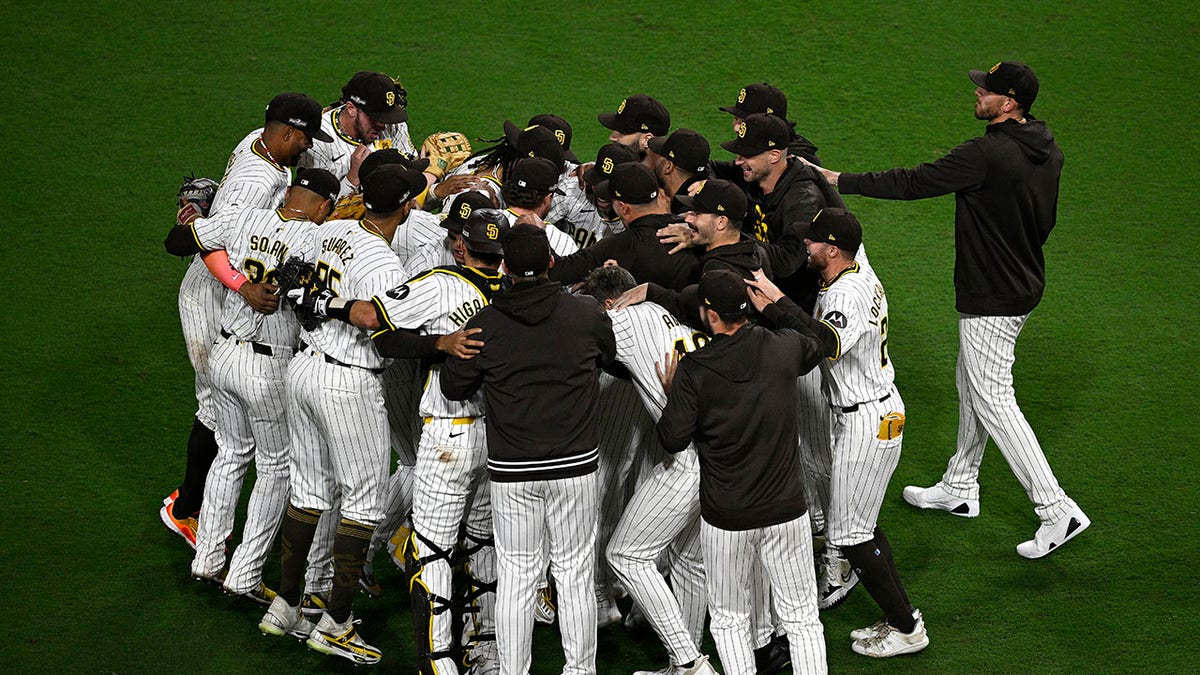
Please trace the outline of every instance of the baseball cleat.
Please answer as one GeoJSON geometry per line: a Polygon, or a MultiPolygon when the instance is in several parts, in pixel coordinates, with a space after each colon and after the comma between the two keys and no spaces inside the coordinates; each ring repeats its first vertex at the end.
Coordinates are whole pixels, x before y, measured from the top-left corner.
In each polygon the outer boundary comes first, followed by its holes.
{"type": "MultiPolygon", "coordinates": [[[[888,624],[886,617],[870,626],[852,631],[850,634],[851,639],[857,641],[873,637],[881,633],[888,624]]],[[[923,618],[920,610],[913,610],[913,617],[919,621],[923,618]]]]}
{"type": "Polygon", "coordinates": [[[192,578],[197,581],[202,583],[223,584],[228,574],[228,565],[214,574],[210,574],[202,571],[199,572],[194,569],[192,571],[192,578]]]}
{"type": "Polygon", "coordinates": [[[1042,524],[1035,534],[1034,539],[1019,544],[1016,548],[1018,554],[1027,559],[1036,559],[1046,556],[1088,528],[1092,522],[1077,505],[1072,511],[1054,523],[1042,524]]]}
{"type": "Polygon", "coordinates": [[[278,595],[272,590],[266,587],[264,583],[260,582],[258,586],[248,591],[240,592],[225,586],[222,587],[223,592],[228,595],[247,599],[264,606],[271,605],[278,595]]]}
{"type": "Polygon", "coordinates": [[[924,509],[938,509],[947,511],[954,515],[969,518],[978,517],[980,510],[980,503],[978,499],[970,499],[953,496],[946,491],[943,484],[940,482],[928,488],[923,488],[916,486],[908,486],[903,489],[903,500],[914,506],[924,509]]]}
{"type": "Polygon", "coordinates": [[[882,632],[871,637],[853,642],[851,647],[856,653],[875,658],[886,658],[921,651],[927,647],[929,642],[923,619],[919,619],[912,633],[903,633],[886,624],[882,632]]]}
{"type": "Polygon", "coordinates": [[[840,604],[859,581],[858,577],[849,561],[841,555],[839,550],[832,546],[827,546],[824,555],[825,559],[818,594],[818,606],[820,610],[830,609],[840,604]]]}
{"type": "Polygon", "coordinates": [[[376,577],[371,563],[366,563],[363,568],[359,581],[359,585],[362,591],[372,597],[379,597],[382,593],[382,589],[376,577]]]}
{"type": "Polygon", "coordinates": [[[285,635],[299,639],[307,639],[315,627],[313,623],[304,618],[299,606],[291,607],[281,596],[276,596],[259,624],[260,630],[265,634],[280,636],[285,635]]]}
{"type": "Polygon", "coordinates": [[[636,671],[633,675],[719,675],[709,662],[709,656],[702,655],[693,661],[691,666],[683,666],[669,665],[665,668],[654,671],[636,671]]]}
{"type": "Polygon", "coordinates": [[[381,652],[376,648],[366,643],[357,632],[356,626],[359,622],[354,620],[352,614],[345,623],[337,624],[326,612],[305,642],[314,650],[330,655],[340,656],[360,665],[373,665],[381,661],[381,652]]]}
{"type": "Polygon", "coordinates": [[[183,538],[194,551],[196,547],[196,532],[198,529],[198,521],[196,517],[192,517],[181,519],[176,518],[172,512],[173,502],[163,506],[160,510],[160,518],[165,526],[170,530],[183,538]]]}
{"type": "Polygon", "coordinates": [[[328,604],[328,595],[325,593],[306,593],[303,598],[300,605],[301,611],[305,616],[311,619],[316,619],[326,612],[328,604]]]}
{"type": "Polygon", "coordinates": [[[537,588],[535,600],[534,613],[534,617],[537,622],[548,624],[554,623],[556,616],[556,610],[552,596],[552,591],[549,585],[542,585],[537,588]]]}
{"type": "Polygon", "coordinates": [[[597,613],[597,628],[603,628],[622,622],[623,617],[618,607],[615,599],[601,591],[597,591],[596,595],[597,613]]]}
{"type": "Polygon", "coordinates": [[[164,498],[162,502],[164,506],[168,505],[172,503],[177,499],[179,492],[178,488],[177,488],[165,498],[164,498]]]}

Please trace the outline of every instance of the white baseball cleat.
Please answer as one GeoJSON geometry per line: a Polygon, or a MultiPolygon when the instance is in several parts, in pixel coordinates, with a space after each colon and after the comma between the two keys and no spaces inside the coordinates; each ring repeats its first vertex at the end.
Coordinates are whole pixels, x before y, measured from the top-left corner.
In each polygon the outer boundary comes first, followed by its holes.
{"type": "Polygon", "coordinates": [[[1019,544],[1016,548],[1018,554],[1027,559],[1035,559],[1044,557],[1087,529],[1092,522],[1077,505],[1073,510],[1056,522],[1041,525],[1035,534],[1034,539],[1019,544]]]}
{"type": "Polygon", "coordinates": [[[365,642],[357,632],[356,626],[357,622],[350,616],[345,623],[338,624],[330,617],[329,613],[325,613],[307,639],[307,645],[316,651],[345,658],[359,665],[373,665],[381,661],[381,651],[365,642]]]}
{"type": "Polygon", "coordinates": [[[299,639],[307,639],[315,627],[313,623],[305,619],[300,610],[300,606],[290,607],[283,598],[277,595],[273,600],[268,610],[259,623],[260,630],[265,634],[280,636],[287,635],[299,639]]]}
{"type": "MultiPolygon", "coordinates": [[[[878,635],[888,625],[886,617],[870,626],[855,630],[850,633],[850,637],[855,641],[862,640],[878,635]]],[[[913,617],[919,621],[923,618],[919,609],[913,611],[913,617]]]]}
{"type": "Polygon", "coordinates": [[[840,550],[832,546],[827,546],[824,555],[825,560],[818,590],[818,607],[823,610],[833,608],[842,602],[859,580],[850,562],[842,556],[840,550]]]}
{"type": "Polygon", "coordinates": [[[668,665],[666,668],[655,671],[636,671],[633,675],[720,675],[709,662],[709,657],[701,654],[693,663],[690,667],[668,665]]]}
{"type": "Polygon", "coordinates": [[[875,658],[886,658],[921,651],[927,647],[929,642],[923,619],[918,619],[916,626],[911,633],[903,633],[885,623],[883,631],[875,635],[852,643],[852,648],[856,653],[875,658]]]}
{"type": "Polygon", "coordinates": [[[978,499],[969,499],[952,496],[945,489],[944,485],[940,482],[928,488],[923,488],[916,486],[908,486],[903,489],[903,500],[914,506],[924,509],[938,509],[947,511],[954,515],[969,518],[978,517],[980,510],[980,504],[978,499]]]}

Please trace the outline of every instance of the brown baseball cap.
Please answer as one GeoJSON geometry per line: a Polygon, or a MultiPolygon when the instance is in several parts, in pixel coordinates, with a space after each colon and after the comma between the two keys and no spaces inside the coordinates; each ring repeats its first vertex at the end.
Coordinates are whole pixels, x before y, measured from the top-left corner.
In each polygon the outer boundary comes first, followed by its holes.
{"type": "Polygon", "coordinates": [[[731,270],[720,269],[708,271],[704,273],[699,283],[698,296],[703,305],[721,314],[747,313],[749,305],[749,299],[746,282],[741,276],[731,270]]]}
{"type": "Polygon", "coordinates": [[[647,145],[652,152],[668,159],[679,168],[693,174],[706,174],[711,150],[709,143],[699,132],[686,128],[679,128],[666,137],[656,136],[650,139],[647,145]]]}
{"type": "Polygon", "coordinates": [[[621,164],[640,161],[638,153],[628,147],[619,143],[610,143],[601,147],[598,152],[596,162],[584,174],[584,180],[592,186],[610,179],[615,168],[621,164]]]}
{"type": "Polygon", "coordinates": [[[786,151],[790,136],[788,124],[781,118],[765,113],[755,113],[744,118],[737,128],[737,138],[721,143],[722,148],[739,156],[754,156],[772,150],[786,151]]]}
{"type": "Polygon", "coordinates": [[[666,135],[670,126],[670,114],[662,103],[647,95],[639,94],[623,99],[616,112],[599,114],[597,119],[607,128],[623,134],[650,132],[655,135],[666,135]]]}
{"type": "Polygon", "coordinates": [[[852,256],[858,249],[862,241],[862,232],[861,225],[855,216],[844,208],[827,207],[820,210],[814,217],[805,238],[817,242],[831,244],[841,249],[850,252],[852,256]]]}

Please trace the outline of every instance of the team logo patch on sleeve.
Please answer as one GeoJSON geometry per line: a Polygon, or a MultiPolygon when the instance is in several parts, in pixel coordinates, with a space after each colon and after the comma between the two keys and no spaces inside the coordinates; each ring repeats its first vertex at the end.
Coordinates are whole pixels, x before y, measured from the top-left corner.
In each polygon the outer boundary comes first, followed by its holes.
{"type": "Polygon", "coordinates": [[[395,300],[401,300],[408,296],[410,290],[409,286],[406,284],[386,291],[387,296],[395,300]]]}
{"type": "Polygon", "coordinates": [[[839,329],[845,329],[848,324],[847,316],[838,311],[832,311],[822,317],[822,320],[839,329]]]}

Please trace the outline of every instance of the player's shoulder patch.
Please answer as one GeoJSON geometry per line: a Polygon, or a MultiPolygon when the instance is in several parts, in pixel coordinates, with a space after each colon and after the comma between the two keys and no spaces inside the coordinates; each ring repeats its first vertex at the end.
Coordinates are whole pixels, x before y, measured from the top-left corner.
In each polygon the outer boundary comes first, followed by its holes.
{"type": "Polygon", "coordinates": [[[396,300],[402,300],[408,296],[411,290],[408,284],[403,284],[403,285],[390,289],[385,293],[387,297],[396,300]]]}
{"type": "Polygon", "coordinates": [[[826,322],[838,329],[845,329],[848,324],[848,320],[845,314],[837,310],[833,310],[825,314],[821,317],[821,320],[826,322]]]}

